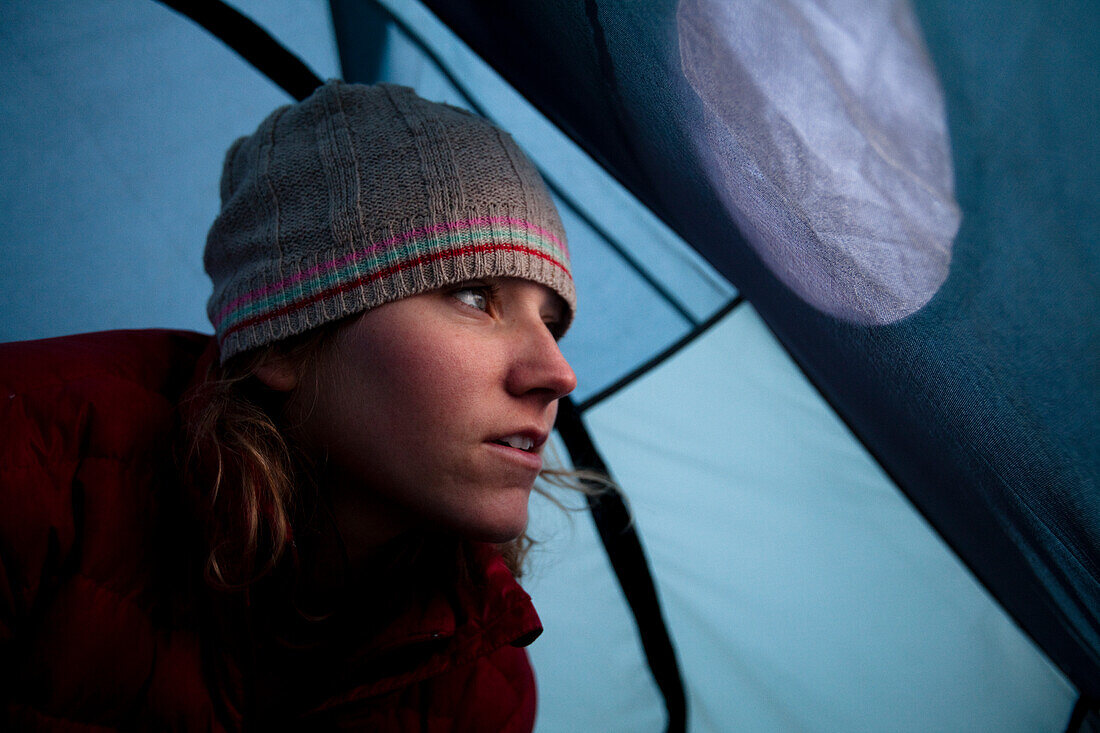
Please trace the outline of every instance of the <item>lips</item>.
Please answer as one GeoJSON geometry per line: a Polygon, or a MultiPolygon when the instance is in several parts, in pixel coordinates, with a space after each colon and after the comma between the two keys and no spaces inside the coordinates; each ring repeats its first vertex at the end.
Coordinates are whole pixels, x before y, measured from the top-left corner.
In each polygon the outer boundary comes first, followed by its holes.
{"type": "Polygon", "coordinates": [[[488,442],[495,444],[504,446],[529,453],[536,453],[546,441],[548,434],[544,432],[536,430],[522,430],[516,432],[507,434],[500,437],[490,439],[488,442]]]}
{"type": "Polygon", "coordinates": [[[499,444],[506,445],[524,451],[530,451],[534,445],[534,440],[529,437],[518,435],[513,436],[508,436],[504,438],[492,441],[499,444]]]}

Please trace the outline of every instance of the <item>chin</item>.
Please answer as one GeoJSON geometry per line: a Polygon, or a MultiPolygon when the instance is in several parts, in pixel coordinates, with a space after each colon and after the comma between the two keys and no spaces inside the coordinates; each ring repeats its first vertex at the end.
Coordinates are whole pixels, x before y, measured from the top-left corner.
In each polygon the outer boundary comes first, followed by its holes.
{"type": "Polygon", "coordinates": [[[459,529],[459,533],[466,539],[476,542],[481,542],[495,544],[504,544],[517,538],[526,530],[528,519],[527,506],[525,501],[521,509],[510,511],[505,514],[492,517],[479,517],[477,521],[459,529]]]}

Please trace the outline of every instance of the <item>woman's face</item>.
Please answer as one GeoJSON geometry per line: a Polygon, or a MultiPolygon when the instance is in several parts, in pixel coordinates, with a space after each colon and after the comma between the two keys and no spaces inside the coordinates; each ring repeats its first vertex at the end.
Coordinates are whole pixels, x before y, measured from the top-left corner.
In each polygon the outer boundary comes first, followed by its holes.
{"type": "Polygon", "coordinates": [[[288,417],[307,449],[319,459],[345,541],[375,545],[407,529],[428,527],[446,530],[476,541],[503,542],[518,536],[526,526],[529,494],[542,465],[541,452],[555,420],[558,399],[573,390],[576,377],[555,342],[565,313],[561,299],[549,288],[520,279],[492,278],[398,300],[370,311],[342,330],[307,371],[291,372],[276,364],[259,373],[268,385],[290,390],[288,417]]]}

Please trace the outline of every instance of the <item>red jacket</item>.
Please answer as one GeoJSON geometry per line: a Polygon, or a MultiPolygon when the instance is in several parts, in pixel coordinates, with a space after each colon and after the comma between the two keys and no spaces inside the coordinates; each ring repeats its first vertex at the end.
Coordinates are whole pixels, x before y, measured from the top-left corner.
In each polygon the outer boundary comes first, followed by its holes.
{"type": "MultiPolygon", "coordinates": [[[[222,730],[264,726],[264,692],[254,693],[264,670],[211,639],[189,609],[201,591],[181,557],[191,530],[171,455],[179,402],[211,337],[167,330],[100,333],[0,346],[0,729],[54,729],[222,730]],[[236,675],[218,675],[214,669],[231,669],[236,675]]],[[[324,667],[301,679],[329,681],[309,700],[307,724],[312,729],[529,731],[534,724],[535,682],[523,647],[542,630],[529,598],[496,554],[480,547],[469,582],[428,595],[378,629],[360,629],[343,644],[329,645],[324,667]]],[[[236,637],[237,649],[249,647],[248,638],[236,637]]]]}

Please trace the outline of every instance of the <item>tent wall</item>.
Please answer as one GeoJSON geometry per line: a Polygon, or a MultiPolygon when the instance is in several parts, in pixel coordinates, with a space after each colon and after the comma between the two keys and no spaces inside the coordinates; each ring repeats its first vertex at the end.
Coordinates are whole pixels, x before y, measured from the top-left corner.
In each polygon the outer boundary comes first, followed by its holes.
{"type": "MultiPolygon", "coordinates": [[[[1076,692],[957,561],[809,384],[752,309],[744,305],[683,352],[585,414],[599,447],[633,503],[680,654],[692,705],[691,729],[914,730],[943,729],[1060,730],[1076,692]]],[[[0,129],[4,131],[0,204],[6,215],[5,270],[1,273],[2,341],[108,328],[170,326],[208,330],[203,309],[209,286],[199,264],[206,229],[217,208],[217,182],[224,148],[288,98],[243,62],[191,23],[151,0],[115,0],[98,4],[3,2],[0,26],[0,129]]],[[[510,129],[582,211],[563,201],[582,297],[578,326],[562,344],[581,376],[578,399],[590,397],[670,344],[734,297],[737,291],[624,190],[570,147],[437,23],[436,49],[477,92],[477,102],[510,129]],[[683,298],[686,317],[617,254],[605,235],[628,245],[648,273],[683,298]]],[[[536,502],[532,530],[544,538],[527,581],[548,630],[532,651],[541,690],[540,730],[653,730],[664,718],[630,618],[587,518],[536,502]]],[[[234,2],[303,57],[323,78],[340,75],[327,2],[234,2]]],[[[391,28],[378,72],[440,100],[465,101],[416,49],[391,28]]],[[[813,337],[821,316],[793,307],[811,352],[836,335],[833,323],[813,337]]],[[[881,332],[868,339],[852,331],[850,341],[880,346],[881,332]]],[[[398,12],[421,13],[414,4],[394,3],[398,12]]],[[[887,373],[907,376],[908,362],[887,373]]],[[[765,273],[751,262],[741,273],[765,273]]],[[[929,367],[920,386],[939,374],[929,367]]]]}
{"type": "MultiPolygon", "coordinates": [[[[3,246],[6,266],[0,276],[0,340],[38,338],[91,330],[161,326],[210,331],[204,308],[210,285],[200,262],[205,233],[219,207],[217,186],[224,152],[235,137],[250,133],[273,108],[290,100],[282,91],[194,23],[152,0],[113,0],[109,2],[4,2],[0,14],[0,147],[0,208],[5,214],[3,246]]],[[[307,2],[246,2],[236,3],[326,77],[339,75],[327,2],[307,2]]]]}
{"type": "Polygon", "coordinates": [[[745,730],[896,731],[959,730],[1028,731],[1063,729],[1077,692],[982,588],[809,385],[750,307],[744,305],[674,358],[585,414],[599,449],[628,493],[657,580],[690,695],[691,731],[745,730]]]}

